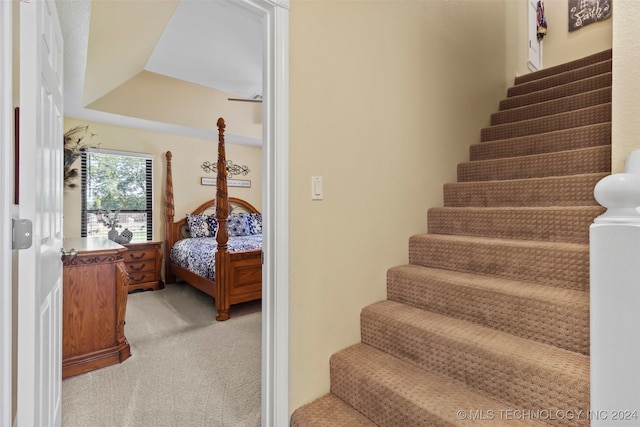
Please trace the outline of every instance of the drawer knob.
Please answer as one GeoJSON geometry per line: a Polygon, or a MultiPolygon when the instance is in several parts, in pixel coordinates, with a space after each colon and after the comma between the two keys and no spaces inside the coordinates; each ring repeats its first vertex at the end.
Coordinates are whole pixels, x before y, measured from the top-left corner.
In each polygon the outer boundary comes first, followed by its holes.
{"type": "Polygon", "coordinates": [[[130,258],[137,260],[142,259],[146,254],[147,253],[143,252],[138,256],[137,257],[133,254],[130,254],[130,258]]]}

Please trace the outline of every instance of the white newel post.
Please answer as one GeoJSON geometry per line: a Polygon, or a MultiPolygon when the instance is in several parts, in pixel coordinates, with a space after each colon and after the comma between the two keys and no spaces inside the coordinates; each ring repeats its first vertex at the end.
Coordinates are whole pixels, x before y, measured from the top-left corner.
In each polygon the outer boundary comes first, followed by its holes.
{"type": "Polygon", "coordinates": [[[624,173],[607,176],[596,185],[594,192],[596,200],[608,210],[604,214],[596,218],[590,229],[590,265],[591,411],[591,427],[620,426],[640,426],[640,212],[640,149],[631,153],[624,173]]]}

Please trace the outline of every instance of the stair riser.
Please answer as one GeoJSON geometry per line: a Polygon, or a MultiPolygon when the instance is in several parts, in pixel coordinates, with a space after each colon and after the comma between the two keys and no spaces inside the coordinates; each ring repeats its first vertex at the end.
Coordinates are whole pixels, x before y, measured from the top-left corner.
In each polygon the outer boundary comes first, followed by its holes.
{"type": "Polygon", "coordinates": [[[589,228],[595,217],[604,213],[605,209],[597,207],[572,210],[510,210],[474,209],[454,208],[433,208],[428,210],[428,233],[433,234],[458,235],[510,239],[589,244],[589,228]]]}
{"type": "Polygon", "coordinates": [[[600,124],[523,137],[473,144],[470,148],[470,160],[475,161],[542,154],[562,151],[608,145],[611,141],[611,123],[600,124]]]}
{"type": "Polygon", "coordinates": [[[462,163],[458,165],[457,170],[458,182],[502,180],[508,180],[596,173],[605,173],[611,171],[611,146],[605,146],[531,156],[462,163]]]}
{"type": "Polygon", "coordinates": [[[431,235],[419,235],[409,238],[409,264],[487,275],[576,290],[587,291],[589,284],[589,261],[588,246],[576,245],[572,248],[560,247],[550,244],[543,247],[536,245],[521,245],[490,241],[478,242],[470,242],[463,240],[440,240],[431,235]]]}
{"type": "MultiPolygon", "coordinates": [[[[398,358],[433,373],[451,378],[455,382],[465,385],[471,389],[499,400],[507,401],[516,407],[554,410],[567,410],[567,402],[571,402],[571,409],[586,412],[589,406],[589,375],[582,377],[560,373],[555,369],[544,369],[508,355],[501,355],[477,346],[472,342],[461,342],[429,331],[409,322],[401,322],[390,316],[370,316],[364,311],[361,320],[362,341],[398,358]]],[[[569,425],[569,420],[558,420],[553,425],[569,425]]]]}
{"type": "Polygon", "coordinates": [[[514,81],[516,85],[543,78],[556,74],[576,69],[606,61],[612,59],[612,50],[610,49],[592,55],[562,64],[520,76],[516,77],[514,81]]]}
{"type": "Polygon", "coordinates": [[[584,354],[589,354],[589,310],[588,297],[569,303],[548,298],[529,298],[511,295],[464,283],[464,278],[457,282],[442,279],[426,273],[420,274],[401,268],[390,269],[387,276],[387,296],[389,300],[409,305],[440,314],[471,322],[522,337],[584,354]]]}
{"type": "Polygon", "coordinates": [[[530,206],[599,206],[593,195],[593,190],[598,181],[608,175],[607,173],[572,177],[548,178],[540,179],[503,181],[491,181],[475,183],[448,183],[444,185],[444,207],[507,207],[530,206]]]}
{"type": "Polygon", "coordinates": [[[507,92],[507,97],[517,96],[529,93],[547,89],[551,87],[561,85],[588,78],[598,75],[611,72],[612,70],[612,61],[608,60],[599,63],[568,71],[560,74],[556,74],[548,77],[510,87],[507,92]]]}
{"type": "Polygon", "coordinates": [[[611,104],[603,104],[597,106],[560,114],[508,124],[493,126],[481,130],[481,142],[491,141],[525,136],[573,128],[611,121],[611,104]]]}
{"type": "Polygon", "coordinates": [[[606,73],[600,75],[554,87],[540,91],[504,99],[499,102],[499,110],[502,111],[538,103],[550,101],[565,97],[579,94],[607,87],[611,87],[612,83],[612,73],[606,73]]]}
{"type": "Polygon", "coordinates": [[[491,125],[496,125],[510,123],[542,117],[580,109],[611,102],[611,88],[604,88],[581,94],[518,108],[495,113],[491,115],[491,125]]]}

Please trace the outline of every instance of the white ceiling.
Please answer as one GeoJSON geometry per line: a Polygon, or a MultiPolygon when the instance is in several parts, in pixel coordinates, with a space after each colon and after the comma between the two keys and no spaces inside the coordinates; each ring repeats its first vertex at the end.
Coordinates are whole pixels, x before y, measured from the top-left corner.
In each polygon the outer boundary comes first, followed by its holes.
{"type": "Polygon", "coordinates": [[[262,45],[261,28],[250,18],[235,11],[224,2],[211,0],[181,0],[146,65],[145,70],[187,81],[247,98],[262,92],[262,45]]]}
{"type": "MultiPolygon", "coordinates": [[[[144,71],[150,72],[217,90],[235,97],[249,98],[262,93],[262,24],[234,5],[232,0],[176,0],[177,5],[160,36],[150,48],[151,52],[144,65],[144,71]]],[[[96,40],[88,40],[91,30],[90,25],[95,25],[96,17],[91,15],[91,0],[56,0],[65,46],[65,116],[117,125],[204,138],[215,136],[211,130],[131,117],[130,112],[120,114],[89,109],[83,103],[83,95],[86,90],[85,81],[107,81],[106,77],[94,76],[90,79],[84,75],[90,67],[86,60],[93,56],[87,54],[88,46],[96,46],[96,40]]],[[[260,144],[255,139],[228,135],[229,142],[260,144]]],[[[119,0],[110,0],[111,4],[126,3],[119,0]]],[[[145,31],[145,25],[140,25],[141,31],[145,31]]],[[[127,48],[121,44],[122,51],[127,48]]]]}

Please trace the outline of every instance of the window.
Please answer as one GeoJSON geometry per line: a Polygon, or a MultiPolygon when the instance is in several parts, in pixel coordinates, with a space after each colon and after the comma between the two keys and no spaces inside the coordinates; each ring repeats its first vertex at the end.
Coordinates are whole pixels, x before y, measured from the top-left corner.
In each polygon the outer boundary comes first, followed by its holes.
{"type": "Polygon", "coordinates": [[[152,156],[148,154],[88,149],[82,154],[81,165],[82,210],[81,227],[81,237],[107,237],[109,229],[99,221],[101,211],[118,211],[119,233],[127,227],[133,234],[132,240],[153,240],[152,209],[152,156]]]}

